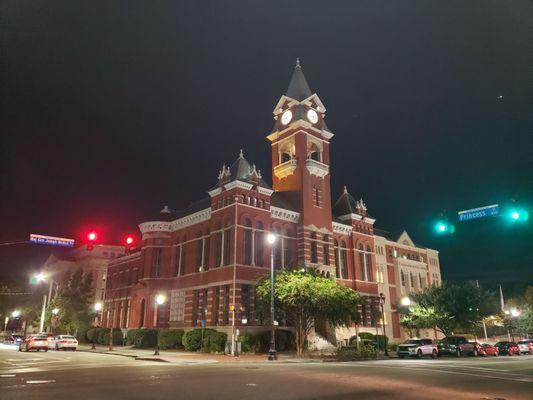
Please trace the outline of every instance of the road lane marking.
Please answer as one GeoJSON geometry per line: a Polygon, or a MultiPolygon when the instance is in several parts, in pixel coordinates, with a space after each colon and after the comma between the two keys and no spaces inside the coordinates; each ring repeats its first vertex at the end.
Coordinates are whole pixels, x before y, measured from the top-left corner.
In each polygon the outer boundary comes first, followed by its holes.
{"type": "Polygon", "coordinates": [[[16,377],[16,375],[14,374],[2,374],[1,373],[0,378],[5,378],[16,377]]]}
{"type": "Polygon", "coordinates": [[[54,383],[57,381],[55,380],[29,380],[25,382],[28,384],[39,384],[54,383]]]}

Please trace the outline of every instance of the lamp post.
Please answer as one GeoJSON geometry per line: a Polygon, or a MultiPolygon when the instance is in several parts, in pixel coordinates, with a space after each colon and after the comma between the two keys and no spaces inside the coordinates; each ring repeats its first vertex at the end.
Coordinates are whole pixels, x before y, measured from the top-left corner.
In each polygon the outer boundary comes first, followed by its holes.
{"type": "MultiPolygon", "coordinates": [[[[160,306],[166,303],[167,297],[163,294],[158,294],[155,299],[154,321],[154,328],[157,328],[158,316],[158,306],[160,306]]],[[[154,355],[160,355],[159,348],[159,335],[157,335],[155,351],[154,350],[154,355]]]]}
{"type": "Polygon", "coordinates": [[[275,345],[275,328],[276,324],[275,319],[274,294],[274,247],[277,237],[272,233],[267,234],[267,240],[270,245],[271,249],[271,268],[270,275],[271,297],[271,302],[270,306],[271,316],[271,338],[270,347],[268,355],[268,361],[277,360],[277,357],[275,345]]]}
{"type": "Polygon", "coordinates": [[[384,354],[387,358],[389,356],[388,352],[386,335],[385,326],[385,320],[384,307],[385,299],[386,299],[383,293],[380,293],[379,300],[380,300],[381,314],[382,327],[385,345],[384,343],[384,354]]]}
{"type": "MultiPolygon", "coordinates": [[[[99,313],[102,308],[102,303],[100,302],[98,302],[94,304],[95,316],[94,318],[93,325],[95,328],[98,327],[99,323],[99,316],[98,318],[99,313]]],[[[92,347],[91,347],[93,350],[96,349],[95,344],[95,338],[93,334],[92,347]]],[[[96,330],[95,333],[96,335],[96,330]]]]}
{"type": "MultiPolygon", "coordinates": [[[[7,328],[8,323],[9,321],[9,316],[6,316],[6,317],[4,321],[4,337],[5,339],[7,328]]],[[[21,314],[22,313],[18,310],[14,310],[11,314],[12,318],[18,318],[21,314]]]]}

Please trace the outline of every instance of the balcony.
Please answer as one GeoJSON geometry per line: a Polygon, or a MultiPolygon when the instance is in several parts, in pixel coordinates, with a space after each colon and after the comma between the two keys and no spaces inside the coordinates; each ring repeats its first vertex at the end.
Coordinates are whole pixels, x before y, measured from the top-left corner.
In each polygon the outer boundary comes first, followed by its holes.
{"type": "Polygon", "coordinates": [[[321,178],[324,178],[329,172],[329,166],[318,161],[311,159],[307,159],[306,162],[306,166],[308,170],[311,174],[315,175],[321,178]]]}
{"type": "Polygon", "coordinates": [[[290,160],[280,164],[275,167],[274,168],[274,172],[275,176],[279,179],[282,179],[293,174],[297,166],[297,161],[296,159],[292,159],[290,160]]]}

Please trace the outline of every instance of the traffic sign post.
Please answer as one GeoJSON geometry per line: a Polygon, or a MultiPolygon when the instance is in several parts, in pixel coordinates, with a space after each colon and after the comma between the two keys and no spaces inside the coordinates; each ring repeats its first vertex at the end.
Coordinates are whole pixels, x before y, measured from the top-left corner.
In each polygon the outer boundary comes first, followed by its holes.
{"type": "Polygon", "coordinates": [[[460,222],[462,222],[481,218],[497,216],[499,213],[499,204],[495,204],[491,205],[472,209],[460,211],[458,213],[458,218],[460,222]]]}
{"type": "Polygon", "coordinates": [[[57,246],[64,247],[74,247],[75,241],[72,239],[56,237],[36,234],[30,234],[30,242],[37,244],[57,246]]]}

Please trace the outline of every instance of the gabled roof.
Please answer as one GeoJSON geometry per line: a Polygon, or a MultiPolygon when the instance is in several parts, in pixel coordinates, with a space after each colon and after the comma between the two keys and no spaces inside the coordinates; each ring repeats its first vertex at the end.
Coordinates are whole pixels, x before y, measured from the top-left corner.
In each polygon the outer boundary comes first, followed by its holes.
{"type": "Polygon", "coordinates": [[[313,94],[306,79],[304,75],[298,59],[291,79],[288,88],[286,92],[286,96],[296,100],[301,101],[309,97],[313,94]]]}
{"type": "Polygon", "coordinates": [[[205,197],[198,201],[192,203],[184,209],[180,210],[175,210],[169,209],[167,205],[161,210],[157,219],[157,220],[168,221],[172,221],[205,209],[211,207],[211,197],[205,197]]]}
{"type": "Polygon", "coordinates": [[[397,240],[398,243],[414,247],[415,245],[414,243],[406,231],[404,230],[397,240]]]}
{"type": "Polygon", "coordinates": [[[237,180],[245,182],[256,182],[259,187],[271,189],[271,187],[262,179],[260,171],[256,168],[255,164],[251,164],[245,158],[242,150],[241,149],[239,156],[229,168],[223,167],[219,175],[219,181],[216,186],[237,180]]]}

